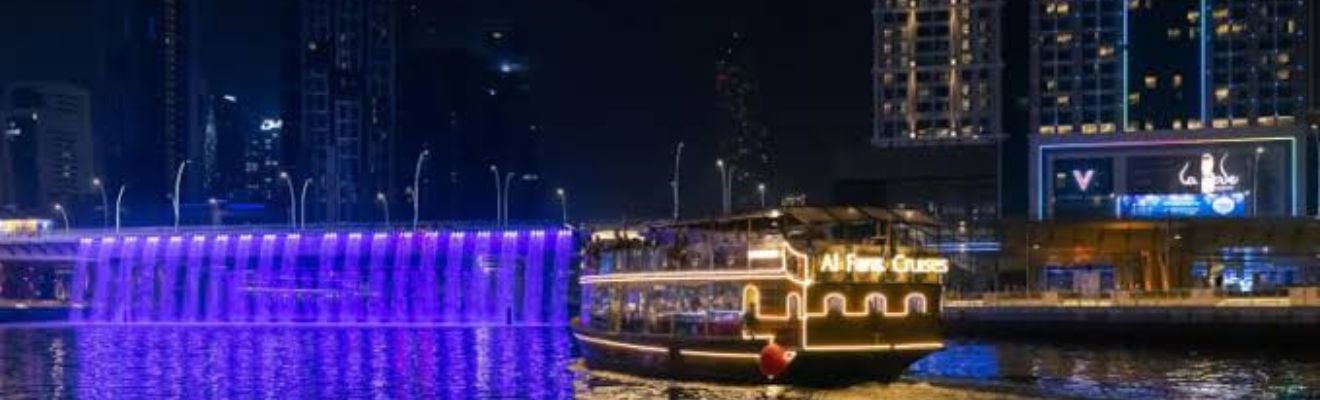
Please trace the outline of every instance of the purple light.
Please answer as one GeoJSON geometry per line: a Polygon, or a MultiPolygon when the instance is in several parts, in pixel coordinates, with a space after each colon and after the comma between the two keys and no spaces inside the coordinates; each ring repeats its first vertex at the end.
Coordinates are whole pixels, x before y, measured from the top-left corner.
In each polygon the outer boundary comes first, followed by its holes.
{"type": "Polygon", "coordinates": [[[230,241],[231,234],[192,233],[162,236],[79,238],[70,291],[70,321],[97,323],[182,323],[231,324],[263,323],[380,324],[563,324],[566,320],[567,270],[572,241],[562,230],[553,240],[546,230],[501,230],[389,232],[314,232],[305,244],[301,238],[310,233],[236,233],[238,241],[230,241]]]}

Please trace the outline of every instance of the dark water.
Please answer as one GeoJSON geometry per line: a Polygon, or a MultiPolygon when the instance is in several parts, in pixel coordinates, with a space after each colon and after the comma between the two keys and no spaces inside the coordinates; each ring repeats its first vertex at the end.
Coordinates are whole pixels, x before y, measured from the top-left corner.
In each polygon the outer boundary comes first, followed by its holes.
{"type": "Polygon", "coordinates": [[[576,359],[571,336],[562,328],[338,328],[316,327],[0,327],[0,398],[268,398],[272,399],[345,398],[399,399],[408,398],[568,398],[613,399],[682,398],[737,399],[765,398],[918,399],[938,398],[981,399],[1048,397],[1112,398],[1293,398],[1320,397],[1320,358],[1308,353],[1225,352],[1049,345],[957,344],[916,364],[903,382],[890,385],[876,384],[826,391],[779,387],[738,387],[657,381],[583,369],[576,359]]]}

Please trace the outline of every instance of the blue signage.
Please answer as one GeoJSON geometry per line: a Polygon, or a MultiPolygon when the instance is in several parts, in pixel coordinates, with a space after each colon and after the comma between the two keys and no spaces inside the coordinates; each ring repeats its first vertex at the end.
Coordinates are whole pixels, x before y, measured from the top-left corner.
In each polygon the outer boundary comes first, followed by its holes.
{"type": "Polygon", "coordinates": [[[1245,216],[1247,210],[1246,193],[1239,192],[1203,194],[1163,194],[1123,195],[1118,198],[1117,211],[1119,218],[1149,219],[1168,218],[1229,218],[1245,216]]]}

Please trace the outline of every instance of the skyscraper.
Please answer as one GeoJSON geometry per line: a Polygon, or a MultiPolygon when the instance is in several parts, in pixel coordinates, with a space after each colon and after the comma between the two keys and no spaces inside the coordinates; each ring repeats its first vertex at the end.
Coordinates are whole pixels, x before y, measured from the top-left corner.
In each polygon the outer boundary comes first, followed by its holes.
{"type": "MultiPolygon", "coordinates": [[[[194,0],[142,0],[130,2],[102,0],[98,4],[103,23],[97,38],[100,51],[94,88],[97,136],[102,152],[103,170],[95,173],[111,182],[131,185],[126,202],[148,209],[165,209],[153,206],[168,203],[176,168],[185,159],[199,164],[204,151],[205,99],[199,61],[198,30],[198,2],[194,0]]],[[[184,183],[184,195],[194,199],[203,185],[201,168],[190,168],[184,183]]],[[[164,218],[164,213],[154,213],[136,218],[164,218]]]]}
{"type": "Polygon", "coordinates": [[[873,9],[874,33],[874,66],[873,70],[874,124],[872,142],[880,146],[918,144],[985,142],[1002,134],[1002,117],[1000,109],[1003,62],[1001,50],[1001,15],[1004,4],[1002,0],[876,0],[873,9]]]}
{"type": "Polygon", "coordinates": [[[292,24],[286,31],[285,72],[284,121],[289,124],[291,139],[296,139],[288,153],[300,155],[295,178],[310,177],[316,180],[319,190],[309,200],[308,218],[322,218],[329,222],[363,220],[370,216],[377,192],[396,198],[402,191],[392,187],[396,125],[397,2],[393,0],[299,0],[286,3],[287,23],[292,24]]]}
{"type": "MultiPolygon", "coordinates": [[[[762,187],[774,188],[773,144],[768,129],[764,126],[758,80],[752,66],[754,62],[743,33],[735,30],[730,36],[730,40],[716,64],[716,77],[715,81],[721,107],[725,113],[731,132],[720,146],[721,158],[734,167],[733,185],[741,190],[732,191],[743,196],[736,196],[732,200],[736,205],[758,207],[757,191],[746,189],[762,187]]],[[[773,205],[773,201],[768,201],[767,207],[773,205]]]]}
{"type": "Polygon", "coordinates": [[[204,138],[203,155],[197,166],[205,176],[205,191],[208,197],[231,200],[248,200],[247,183],[252,177],[247,175],[247,147],[259,126],[255,118],[234,95],[215,95],[210,98],[204,138]]]}
{"type": "Polygon", "coordinates": [[[1189,1],[1113,0],[1034,0],[1032,11],[1032,131],[1044,136],[1086,135],[1144,131],[1292,126],[1304,104],[1307,12],[1307,3],[1294,0],[1215,0],[1189,1]]]}
{"type": "Polygon", "coordinates": [[[18,211],[45,215],[56,202],[69,206],[94,190],[90,185],[93,175],[94,155],[91,118],[91,98],[86,89],[69,84],[42,82],[7,84],[0,99],[4,128],[0,136],[0,205],[11,207],[18,211]]]}
{"type": "Polygon", "coordinates": [[[509,217],[514,220],[544,217],[550,193],[543,185],[540,158],[542,132],[537,126],[531,102],[531,73],[534,66],[527,49],[529,37],[506,4],[498,2],[448,2],[404,1],[401,22],[399,126],[401,131],[397,144],[395,187],[406,188],[413,185],[413,169],[419,152],[427,148],[431,153],[419,178],[421,205],[419,209],[422,219],[488,220],[495,218],[495,180],[489,167],[497,166],[502,174],[514,173],[509,186],[509,217]]]}
{"type": "Polygon", "coordinates": [[[255,129],[245,130],[248,134],[244,148],[243,163],[243,192],[242,199],[269,204],[278,204],[281,186],[277,175],[283,170],[281,159],[283,141],[282,134],[283,122],[277,118],[263,118],[255,129]]]}
{"type": "Polygon", "coordinates": [[[1037,218],[1219,218],[1299,215],[1305,207],[1305,132],[1297,121],[1306,114],[1309,16],[1313,3],[1293,0],[1211,0],[1189,1],[1115,0],[1034,0],[1031,6],[1031,194],[1032,214],[1037,218]]]}

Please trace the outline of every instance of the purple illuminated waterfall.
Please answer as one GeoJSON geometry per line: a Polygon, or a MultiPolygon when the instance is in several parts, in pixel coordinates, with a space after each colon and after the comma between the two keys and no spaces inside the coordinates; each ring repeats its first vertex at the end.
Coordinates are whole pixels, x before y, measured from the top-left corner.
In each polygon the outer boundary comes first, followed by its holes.
{"type": "Polygon", "coordinates": [[[569,270],[574,250],[572,232],[553,230],[483,230],[477,231],[367,232],[212,232],[142,236],[113,236],[80,239],[69,293],[74,307],[69,320],[88,323],[192,323],[225,324],[265,323],[376,324],[566,324],[569,270]]]}

